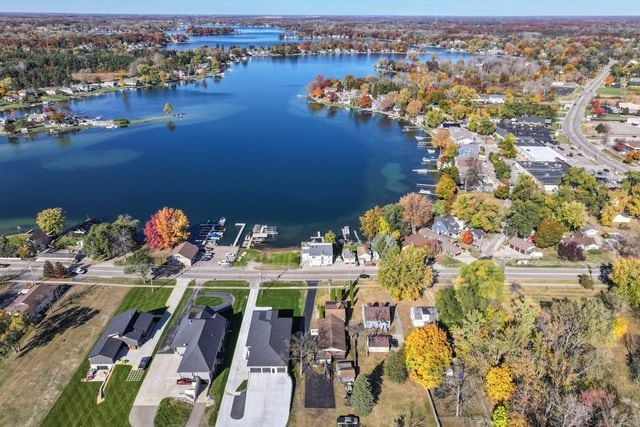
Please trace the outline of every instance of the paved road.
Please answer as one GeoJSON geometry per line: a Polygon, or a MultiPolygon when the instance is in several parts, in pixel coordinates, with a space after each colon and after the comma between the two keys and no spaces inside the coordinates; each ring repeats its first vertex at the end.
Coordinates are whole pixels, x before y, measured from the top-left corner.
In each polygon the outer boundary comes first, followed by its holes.
{"type": "Polygon", "coordinates": [[[587,106],[596,94],[598,88],[602,86],[604,81],[608,75],[611,67],[613,63],[609,63],[600,74],[586,85],[583,92],[579,96],[566,116],[562,123],[562,130],[569,140],[578,147],[582,154],[594,160],[595,162],[607,167],[613,171],[617,171],[621,173],[638,169],[609,156],[595,145],[587,140],[582,134],[581,125],[584,118],[584,113],[587,106]]]}

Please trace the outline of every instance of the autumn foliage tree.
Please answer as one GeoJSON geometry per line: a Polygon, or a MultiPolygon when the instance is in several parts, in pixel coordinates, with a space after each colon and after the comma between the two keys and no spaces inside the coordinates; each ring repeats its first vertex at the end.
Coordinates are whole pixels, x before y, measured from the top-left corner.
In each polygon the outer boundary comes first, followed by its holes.
{"type": "Polygon", "coordinates": [[[378,279],[381,284],[389,293],[394,301],[406,299],[414,300],[422,296],[424,289],[433,284],[433,276],[431,267],[426,265],[426,260],[432,255],[428,249],[424,248],[418,248],[414,246],[409,246],[401,251],[391,251],[381,260],[378,275],[378,279]]]}
{"type": "Polygon", "coordinates": [[[464,244],[469,245],[473,243],[473,235],[471,231],[469,230],[465,230],[461,235],[461,239],[464,244]]]}
{"type": "Polygon", "coordinates": [[[44,233],[49,235],[54,234],[58,234],[62,232],[64,228],[65,218],[64,211],[60,208],[49,208],[51,209],[46,209],[38,213],[36,219],[36,223],[38,226],[44,233]]]}
{"type": "Polygon", "coordinates": [[[534,237],[534,241],[537,247],[542,248],[552,247],[558,244],[562,238],[564,230],[562,224],[552,218],[544,218],[540,223],[534,237]]]}
{"type": "Polygon", "coordinates": [[[375,206],[367,211],[360,217],[361,230],[364,236],[369,240],[371,240],[379,234],[381,221],[384,219],[384,212],[379,206],[375,206]]]}
{"type": "Polygon", "coordinates": [[[516,389],[513,379],[513,376],[511,370],[508,366],[504,365],[490,368],[487,374],[485,387],[488,396],[494,401],[499,402],[503,402],[508,400],[516,389]]]}
{"type": "Polygon", "coordinates": [[[624,300],[635,309],[640,309],[640,259],[636,258],[621,258],[613,261],[611,272],[609,278],[615,286],[616,291],[620,296],[624,300]]]}
{"type": "Polygon", "coordinates": [[[408,222],[411,226],[413,233],[416,233],[418,227],[424,226],[426,224],[432,219],[432,205],[429,199],[417,193],[413,192],[403,196],[400,200],[400,204],[402,208],[402,217],[404,221],[408,222]]]}
{"type": "Polygon", "coordinates": [[[145,240],[152,249],[169,249],[184,241],[188,238],[189,234],[187,230],[189,226],[189,222],[183,210],[165,207],[152,216],[150,220],[146,223],[144,230],[145,240]]]}
{"type": "Polygon", "coordinates": [[[405,363],[409,372],[410,379],[428,389],[436,388],[442,383],[446,369],[450,366],[452,358],[452,352],[445,332],[433,324],[414,329],[407,337],[404,344],[405,359],[405,363]]]}

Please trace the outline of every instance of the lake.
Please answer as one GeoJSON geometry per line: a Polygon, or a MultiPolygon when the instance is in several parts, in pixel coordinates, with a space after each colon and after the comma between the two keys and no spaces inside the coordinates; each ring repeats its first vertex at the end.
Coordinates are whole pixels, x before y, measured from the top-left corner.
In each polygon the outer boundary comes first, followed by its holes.
{"type": "Polygon", "coordinates": [[[44,208],[58,206],[66,211],[70,223],[91,216],[109,220],[121,213],[129,213],[144,222],[158,209],[166,205],[183,209],[193,224],[226,215],[229,222],[262,223],[279,226],[280,234],[277,244],[283,246],[294,245],[318,231],[338,230],[345,225],[358,228],[358,216],[373,205],[394,202],[409,191],[417,191],[417,183],[433,183],[432,177],[414,173],[426,151],[416,146],[415,134],[402,132],[402,125],[382,116],[310,106],[306,100],[306,85],[318,74],[341,77],[349,73],[356,75],[373,74],[378,55],[343,55],[278,58],[255,58],[244,64],[237,64],[219,81],[208,80],[160,89],[140,89],[81,99],[69,103],[70,109],[92,116],[135,119],[162,116],[164,103],[168,102],[185,117],[173,121],[174,127],[163,121],[117,129],[95,129],[58,137],[43,136],[10,144],[6,138],[0,138],[0,232],[13,232],[19,224],[22,228],[32,226],[36,212],[44,208]]]}

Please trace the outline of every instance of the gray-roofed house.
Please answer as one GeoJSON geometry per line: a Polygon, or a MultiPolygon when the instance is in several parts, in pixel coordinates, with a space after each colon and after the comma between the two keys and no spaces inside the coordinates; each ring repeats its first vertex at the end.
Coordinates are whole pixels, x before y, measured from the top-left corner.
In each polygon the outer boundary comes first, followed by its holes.
{"type": "Polygon", "coordinates": [[[256,310],[253,313],[247,340],[246,351],[247,365],[251,373],[288,373],[289,353],[292,331],[293,319],[289,317],[281,317],[279,310],[256,310]]]}
{"type": "Polygon", "coordinates": [[[199,250],[198,247],[188,242],[184,242],[174,248],[170,256],[170,261],[176,262],[188,267],[194,263],[199,250]]]}
{"type": "Polygon", "coordinates": [[[350,264],[355,265],[357,261],[356,254],[352,249],[348,248],[343,248],[342,253],[343,262],[346,264],[350,264]]]}
{"type": "Polygon", "coordinates": [[[458,237],[461,231],[463,226],[462,222],[453,216],[439,216],[434,219],[431,229],[438,234],[453,237],[458,237]]]}
{"type": "Polygon", "coordinates": [[[373,353],[373,352],[382,353],[384,352],[387,353],[390,351],[391,345],[391,335],[374,335],[368,337],[366,342],[367,346],[367,351],[373,353]]]}
{"type": "Polygon", "coordinates": [[[525,255],[529,254],[535,249],[535,245],[534,245],[528,241],[514,236],[509,242],[509,248],[515,251],[525,255]]]}
{"type": "Polygon", "coordinates": [[[315,242],[302,243],[301,258],[301,262],[306,263],[310,266],[331,266],[333,263],[333,243],[315,242]]]}
{"type": "Polygon", "coordinates": [[[109,369],[121,359],[126,353],[129,348],[135,349],[141,346],[147,339],[154,322],[154,316],[148,313],[140,312],[135,308],[131,309],[116,316],[111,320],[98,340],[90,352],[88,358],[92,368],[105,369],[109,369]]]}
{"type": "Polygon", "coordinates": [[[29,244],[37,251],[42,251],[48,248],[52,240],[52,237],[45,234],[42,230],[37,230],[29,235],[28,240],[29,244]]]}
{"type": "Polygon", "coordinates": [[[210,382],[214,377],[216,369],[222,358],[227,327],[227,319],[219,313],[207,306],[193,318],[183,318],[171,345],[172,350],[181,356],[180,363],[177,370],[181,377],[193,379],[197,377],[210,382]]]}
{"type": "Polygon", "coordinates": [[[437,307],[412,307],[410,311],[410,315],[412,323],[414,327],[420,327],[437,322],[437,307]]]}

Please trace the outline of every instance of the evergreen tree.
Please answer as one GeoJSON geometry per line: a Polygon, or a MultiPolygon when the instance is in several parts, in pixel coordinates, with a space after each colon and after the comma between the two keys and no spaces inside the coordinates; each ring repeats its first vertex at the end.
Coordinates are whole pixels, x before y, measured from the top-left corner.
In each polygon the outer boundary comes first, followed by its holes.
{"type": "Polygon", "coordinates": [[[389,356],[385,362],[384,367],[385,374],[392,383],[402,384],[406,382],[408,375],[405,364],[404,347],[399,350],[390,353],[389,356]]]}
{"type": "Polygon", "coordinates": [[[53,264],[50,261],[46,260],[43,266],[43,277],[46,278],[51,278],[55,277],[53,264]]]}
{"type": "Polygon", "coordinates": [[[365,374],[361,374],[356,379],[354,383],[352,395],[352,405],[356,414],[360,416],[365,416],[370,414],[375,406],[375,402],[370,381],[369,376],[365,374]]]}

